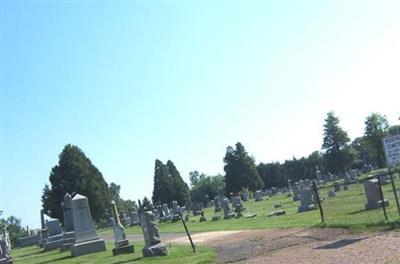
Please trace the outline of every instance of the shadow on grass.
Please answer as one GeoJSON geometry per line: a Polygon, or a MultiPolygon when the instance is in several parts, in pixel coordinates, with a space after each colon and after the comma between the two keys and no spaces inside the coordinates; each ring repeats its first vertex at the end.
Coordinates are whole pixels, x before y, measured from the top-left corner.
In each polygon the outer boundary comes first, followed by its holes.
{"type": "Polygon", "coordinates": [[[364,239],[365,238],[356,238],[352,239],[344,239],[336,241],[332,243],[331,243],[321,246],[314,248],[315,249],[336,249],[347,246],[354,243],[358,242],[364,239]]]}
{"type": "Polygon", "coordinates": [[[38,255],[46,253],[43,251],[36,251],[38,252],[30,253],[32,252],[27,252],[27,253],[22,255],[18,255],[18,258],[25,258],[23,257],[38,255]]]}
{"type": "Polygon", "coordinates": [[[134,262],[139,261],[144,258],[142,257],[136,257],[138,258],[130,259],[123,261],[114,262],[113,264],[119,264],[130,263],[134,262]]]}

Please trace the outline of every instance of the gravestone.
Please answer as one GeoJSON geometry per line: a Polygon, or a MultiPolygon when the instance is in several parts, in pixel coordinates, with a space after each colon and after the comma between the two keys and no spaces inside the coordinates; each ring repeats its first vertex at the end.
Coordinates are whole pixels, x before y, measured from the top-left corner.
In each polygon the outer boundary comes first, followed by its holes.
{"type": "Polygon", "coordinates": [[[143,256],[146,257],[163,256],[167,255],[167,249],[165,245],[161,243],[161,239],[159,234],[157,225],[155,223],[155,219],[154,214],[150,211],[140,211],[140,215],[141,225],[145,241],[145,245],[142,251],[143,256]]]}
{"type": "Polygon", "coordinates": [[[300,191],[301,189],[299,184],[297,183],[295,183],[292,188],[293,196],[293,201],[298,201],[300,198],[300,191]]]}
{"type": "Polygon", "coordinates": [[[139,224],[140,222],[138,217],[138,213],[135,208],[130,214],[130,226],[140,225],[139,224]]]}
{"type": "Polygon", "coordinates": [[[331,190],[329,191],[328,192],[328,197],[331,198],[336,196],[336,195],[335,191],[331,190]]]}
{"type": "Polygon", "coordinates": [[[333,185],[334,185],[334,191],[337,192],[341,190],[340,183],[337,181],[335,181],[333,185]]]}
{"type": "MultiPolygon", "coordinates": [[[[372,179],[364,182],[364,188],[367,201],[365,207],[367,210],[372,209],[374,209],[382,207],[382,202],[380,193],[379,184],[377,179],[372,179]]],[[[384,202],[387,207],[389,203],[388,199],[384,199],[384,202]]]]}
{"type": "Polygon", "coordinates": [[[160,222],[164,222],[165,221],[163,209],[162,205],[157,205],[157,208],[159,220],[160,222]]]}
{"type": "Polygon", "coordinates": [[[224,212],[224,219],[229,219],[235,216],[235,214],[231,209],[229,206],[229,200],[221,195],[219,196],[218,197],[219,201],[224,212]]]}
{"type": "Polygon", "coordinates": [[[244,210],[244,207],[240,198],[240,196],[235,196],[232,198],[233,208],[234,208],[236,213],[240,212],[244,210]]]}
{"type": "Polygon", "coordinates": [[[170,211],[167,204],[165,203],[164,203],[162,208],[163,214],[163,221],[166,221],[164,222],[171,220],[171,218],[170,211]]]}
{"type": "Polygon", "coordinates": [[[242,200],[245,202],[249,200],[249,196],[248,192],[243,192],[242,195],[242,200]]]}
{"type": "Polygon", "coordinates": [[[173,201],[172,204],[173,208],[173,212],[172,221],[175,222],[180,220],[180,213],[181,209],[177,202],[178,201],[173,201]]]}
{"type": "Polygon", "coordinates": [[[62,204],[64,223],[63,244],[61,248],[62,251],[67,250],[69,250],[72,246],[74,242],[74,237],[73,224],[71,206],[71,200],[72,198],[70,194],[66,193],[66,194],[62,203],[62,204]]]}
{"type": "Polygon", "coordinates": [[[300,206],[298,207],[298,211],[299,213],[307,211],[316,209],[314,202],[313,192],[312,189],[308,188],[305,188],[301,190],[300,195],[300,206]]]}
{"type": "Polygon", "coordinates": [[[254,197],[255,195],[255,202],[258,202],[263,200],[263,191],[259,190],[256,191],[254,197]]]}
{"type": "Polygon", "coordinates": [[[214,212],[216,213],[221,211],[222,209],[220,205],[219,199],[216,197],[214,199],[214,212]]]}
{"type": "Polygon", "coordinates": [[[115,241],[115,246],[112,250],[114,256],[121,254],[135,253],[134,252],[134,246],[129,244],[129,242],[126,236],[124,228],[118,216],[118,213],[115,201],[111,201],[111,205],[114,219],[116,223],[113,229],[115,241]]]}
{"type": "Polygon", "coordinates": [[[196,202],[194,204],[193,202],[192,208],[192,212],[193,216],[195,216],[200,215],[202,211],[202,207],[200,203],[196,202]]]}
{"type": "Polygon", "coordinates": [[[74,235],[75,242],[71,248],[71,253],[72,257],[74,257],[97,252],[106,251],[105,243],[103,239],[99,238],[96,232],[95,228],[93,224],[89,205],[88,200],[84,195],[76,194],[71,201],[72,214],[74,235]]]}
{"type": "Polygon", "coordinates": [[[48,232],[48,239],[47,237],[46,242],[43,246],[44,251],[46,251],[58,249],[62,248],[63,244],[63,238],[64,236],[62,228],[60,223],[58,219],[51,219],[46,222],[46,224],[48,232]]]}
{"type": "Polygon", "coordinates": [[[46,242],[48,235],[48,231],[45,223],[44,216],[44,211],[43,209],[40,210],[41,226],[40,236],[41,236],[40,242],[40,246],[43,247],[43,246],[46,242]]]}
{"type": "Polygon", "coordinates": [[[201,218],[200,216],[199,222],[202,222],[207,221],[207,220],[204,214],[204,211],[201,212],[201,218]]]}
{"type": "Polygon", "coordinates": [[[348,184],[344,184],[343,186],[343,190],[348,190],[349,189],[349,185],[348,184]]]}
{"type": "Polygon", "coordinates": [[[1,230],[0,239],[0,263],[3,264],[12,264],[13,262],[11,254],[11,243],[10,239],[9,234],[6,228],[5,227],[1,230]]]}

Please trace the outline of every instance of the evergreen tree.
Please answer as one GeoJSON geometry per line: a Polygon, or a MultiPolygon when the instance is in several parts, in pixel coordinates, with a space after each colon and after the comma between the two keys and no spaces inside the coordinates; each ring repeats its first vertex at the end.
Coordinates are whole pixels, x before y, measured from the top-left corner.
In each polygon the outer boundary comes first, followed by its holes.
{"type": "Polygon", "coordinates": [[[400,134],[400,125],[392,125],[394,126],[389,127],[388,134],[391,135],[395,135],[400,134]]]}
{"type": "Polygon", "coordinates": [[[324,129],[324,136],[322,148],[325,150],[325,155],[326,165],[329,172],[335,173],[344,172],[350,168],[352,164],[355,157],[355,154],[351,147],[348,144],[350,140],[347,134],[339,125],[339,119],[335,117],[333,112],[329,112],[325,120],[324,129]]]}
{"type": "Polygon", "coordinates": [[[365,123],[365,131],[364,136],[366,145],[374,160],[374,164],[381,168],[385,166],[385,156],[383,147],[382,142],[382,138],[388,134],[389,124],[385,116],[383,116],[377,113],[373,113],[367,117],[365,123]]]}
{"type": "Polygon", "coordinates": [[[224,165],[226,188],[226,193],[239,193],[243,188],[247,188],[254,192],[255,191],[263,187],[263,183],[256,169],[254,159],[249,156],[244,147],[240,142],[238,142],[235,149],[230,146],[227,147],[226,154],[224,158],[225,167],[224,165]]]}
{"type": "Polygon", "coordinates": [[[177,201],[179,205],[188,205],[189,203],[189,189],[188,185],[184,182],[179,172],[172,161],[168,160],[167,163],[168,172],[172,180],[175,191],[174,193],[173,200],[177,201]]]}
{"type": "Polygon", "coordinates": [[[104,216],[106,208],[109,208],[110,199],[108,185],[105,181],[100,171],[98,170],[78,147],[68,144],[64,148],[59,157],[58,165],[52,168],[49,179],[50,181],[50,188],[46,185],[43,191],[42,200],[43,209],[52,217],[62,220],[63,218],[61,203],[63,201],[64,195],[67,192],[72,194],[79,193],[87,197],[89,201],[91,213],[95,221],[99,221],[104,216]]]}
{"type": "Polygon", "coordinates": [[[171,176],[169,176],[168,167],[161,162],[160,160],[156,159],[155,164],[154,182],[152,200],[154,205],[159,205],[164,203],[171,204],[175,196],[175,190],[173,181],[171,176]]]}
{"type": "Polygon", "coordinates": [[[190,195],[192,202],[197,202],[205,204],[215,197],[220,194],[224,194],[225,185],[225,181],[224,176],[220,175],[212,176],[208,176],[204,174],[200,174],[196,171],[190,173],[191,182],[191,186],[190,195]]]}

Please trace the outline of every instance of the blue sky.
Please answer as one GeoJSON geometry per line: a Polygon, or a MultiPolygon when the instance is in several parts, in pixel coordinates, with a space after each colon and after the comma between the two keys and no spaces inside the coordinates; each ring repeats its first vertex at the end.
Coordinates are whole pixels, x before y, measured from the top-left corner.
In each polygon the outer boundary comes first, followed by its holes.
{"type": "Polygon", "coordinates": [[[103,174],[107,182],[120,184],[123,199],[138,199],[152,194],[154,159],[172,160],[186,181],[190,171],[195,169],[208,174],[223,173],[223,157],[227,146],[241,141],[258,162],[280,161],[309,154],[321,148],[323,121],[328,111],[335,111],[351,138],[362,135],[365,117],[372,112],[384,113],[392,124],[398,124],[399,109],[400,61],[400,4],[392,2],[364,2],[236,1],[108,1],[1,1],[1,73],[1,171],[2,179],[0,207],[6,216],[13,215],[22,218],[23,224],[38,228],[41,191],[65,144],[71,143],[80,147],[103,174]]]}

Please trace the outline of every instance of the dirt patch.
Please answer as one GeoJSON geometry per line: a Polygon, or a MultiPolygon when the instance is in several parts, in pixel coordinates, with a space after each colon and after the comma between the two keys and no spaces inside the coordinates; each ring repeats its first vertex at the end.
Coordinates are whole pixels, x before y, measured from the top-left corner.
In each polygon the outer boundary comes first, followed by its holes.
{"type": "MultiPolygon", "coordinates": [[[[194,234],[192,238],[196,244],[212,246],[217,250],[219,263],[283,263],[287,264],[330,263],[350,264],[355,263],[400,263],[400,234],[394,231],[386,232],[358,234],[354,235],[344,229],[293,228],[291,229],[257,230],[229,231],[210,232],[194,234]]],[[[180,237],[167,240],[171,243],[188,244],[187,237],[180,237]]]]}

